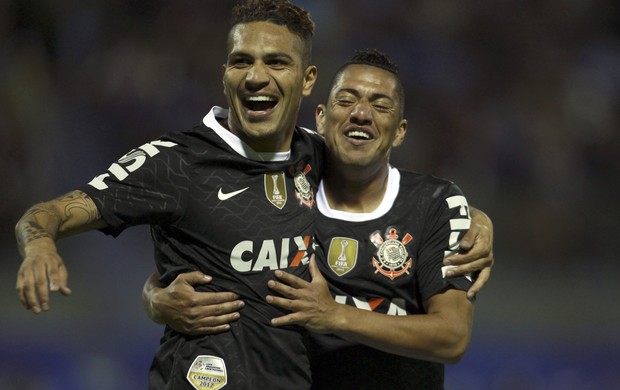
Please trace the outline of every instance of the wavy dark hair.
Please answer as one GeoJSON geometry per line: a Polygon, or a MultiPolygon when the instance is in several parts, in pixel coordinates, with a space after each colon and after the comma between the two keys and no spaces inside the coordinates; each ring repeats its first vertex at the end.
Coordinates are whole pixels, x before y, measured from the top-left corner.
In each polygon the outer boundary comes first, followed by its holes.
{"type": "Polygon", "coordinates": [[[300,38],[304,45],[303,52],[305,65],[309,64],[311,60],[312,46],[312,40],[315,29],[315,24],[311,18],[310,14],[302,8],[293,4],[287,0],[239,0],[233,8],[230,22],[231,28],[239,24],[255,22],[268,22],[287,27],[288,30],[300,38]]]}

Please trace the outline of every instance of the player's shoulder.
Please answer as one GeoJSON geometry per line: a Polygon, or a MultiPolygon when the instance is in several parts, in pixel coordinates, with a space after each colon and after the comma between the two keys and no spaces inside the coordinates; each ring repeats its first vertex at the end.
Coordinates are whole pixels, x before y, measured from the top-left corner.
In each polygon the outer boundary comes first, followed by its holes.
{"type": "Polygon", "coordinates": [[[423,173],[401,169],[398,169],[401,177],[401,188],[406,191],[420,191],[434,198],[439,198],[463,193],[462,192],[459,187],[452,181],[448,179],[439,177],[428,173],[423,173]]]}
{"type": "Polygon", "coordinates": [[[305,127],[297,126],[296,132],[302,140],[315,144],[321,147],[324,145],[324,137],[314,130],[305,127]]]}
{"type": "Polygon", "coordinates": [[[175,153],[191,154],[195,151],[203,152],[212,146],[217,144],[219,139],[215,134],[214,131],[201,122],[188,129],[179,131],[173,131],[165,133],[156,140],[159,142],[167,142],[174,143],[174,148],[171,148],[170,152],[175,153]]]}

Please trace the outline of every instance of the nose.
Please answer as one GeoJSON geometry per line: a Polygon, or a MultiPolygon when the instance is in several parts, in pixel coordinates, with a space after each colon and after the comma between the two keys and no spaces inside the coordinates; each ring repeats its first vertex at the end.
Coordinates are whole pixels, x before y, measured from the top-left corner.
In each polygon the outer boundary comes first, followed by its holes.
{"type": "Polygon", "coordinates": [[[269,84],[269,76],[265,68],[264,64],[256,63],[247,71],[245,79],[246,83],[246,88],[250,90],[257,91],[269,84]]]}
{"type": "Polygon", "coordinates": [[[366,102],[358,102],[353,109],[350,114],[350,121],[358,125],[367,125],[372,123],[372,114],[370,105],[366,102]]]}

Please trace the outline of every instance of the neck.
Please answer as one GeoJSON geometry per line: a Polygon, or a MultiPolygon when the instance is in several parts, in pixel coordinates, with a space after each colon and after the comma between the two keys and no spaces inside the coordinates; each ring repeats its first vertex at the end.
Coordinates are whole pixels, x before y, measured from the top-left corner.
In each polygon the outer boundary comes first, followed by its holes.
{"type": "Polygon", "coordinates": [[[363,167],[343,167],[342,164],[328,164],[328,168],[323,180],[326,199],[330,207],[335,210],[358,213],[368,213],[374,211],[382,202],[387,186],[389,174],[389,167],[386,163],[379,166],[363,167]]]}
{"type": "Polygon", "coordinates": [[[234,128],[228,119],[219,120],[220,125],[236,136],[256,152],[263,153],[269,153],[286,152],[290,150],[294,132],[296,126],[292,126],[288,132],[284,133],[276,133],[271,137],[267,137],[260,139],[251,138],[244,132],[234,128]]]}

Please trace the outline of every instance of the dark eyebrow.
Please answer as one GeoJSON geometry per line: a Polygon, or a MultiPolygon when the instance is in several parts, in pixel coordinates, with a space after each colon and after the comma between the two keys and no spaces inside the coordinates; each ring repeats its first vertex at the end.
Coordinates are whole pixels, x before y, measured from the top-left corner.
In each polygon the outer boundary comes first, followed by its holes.
{"type": "MultiPolygon", "coordinates": [[[[268,53],[265,55],[265,59],[284,58],[288,59],[288,60],[292,61],[292,58],[288,53],[284,52],[274,52],[272,53],[268,53]]],[[[234,51],[228,54],[228,58],[235,57],[239,57],[243,58],[245,57],[250,58],[254,58],[254,56],[244,51],[234,51]]]]}
{"type": "MultiPolygon", "coordinates": [[[[380,93],[375,93],[371,95],[369,100],[371,101],[375,101],[384,98],[394,102],[394,99],[387,95],[380,93]]],[[[355,89],[351,88],[343,88],[339,90],[338,89],[337,93],[345,92],[353,95],[357,97],[361,97],[360,96],[359,92],[355,89]]]]}
{"type": "Polygon", "coordinates": [[[293,57],[289,54],[285,52],[276,52],[272,53],[268,53],[265,57],[266,59],[283,58],[288,59],[286,60],[292,61],[293,59],[293,57]]]}

